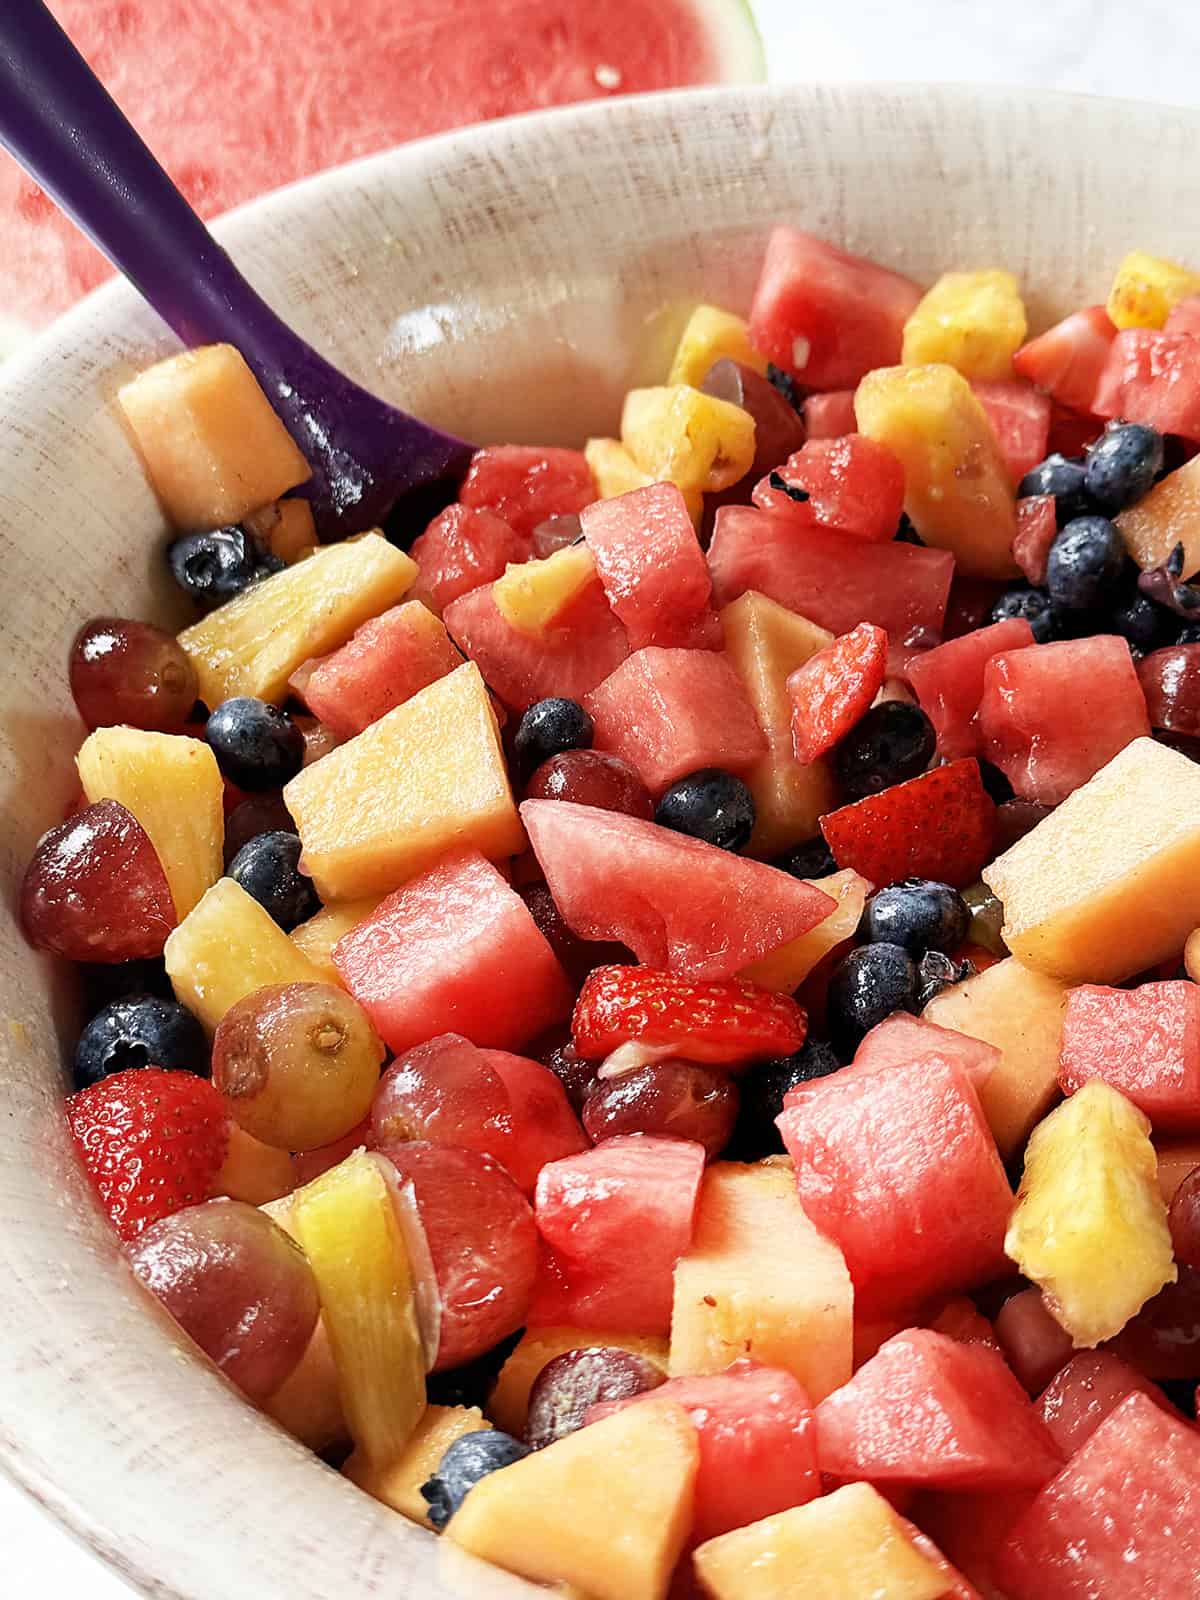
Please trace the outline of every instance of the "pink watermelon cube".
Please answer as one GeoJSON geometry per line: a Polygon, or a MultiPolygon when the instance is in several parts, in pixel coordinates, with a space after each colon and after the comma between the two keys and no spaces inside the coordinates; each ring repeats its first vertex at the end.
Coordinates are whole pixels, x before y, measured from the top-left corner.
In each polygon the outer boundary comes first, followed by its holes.
{"type": "Polygon", "coordinates": [[[1068,1464],[1040,1493],[1009,1534],[997,1561],[999,1585],[1012,1600],[1191,1600],[1200,1594],[1200,1521],[1195,1514],[1200,1498],[1200,1433],[1183,1421],[1170,1417],[1143,1394],[1131,1394],[1106,1418],[1068,1464]]]}
{"type": "Polygon", "coordinates": [[[499,1077],[507,1096],[511,1125],[511,1141],[505,1164],[514,1180],[527,1194],[533,1191],[539,1173],[545,1165],[588,1150],[590,1142],[568,1100],[560,1078],[538,1061],[499,1050],[482,1050],[483,1064],[499,1077]]]}
{"type": "Polygon", "coordinates": [[[797,527],[821,529],[879,543],[895,538],[904,499],[904,469],[896,455],[884,445],[854,431],[836,439],[811,440],[757,483],[752,492],[753,505],[789,520],[797,527]],[[800,490],[808,498],[798,499],[790,491],[800,490]]]}
{"type": "Polygon", "coordinates": [[[1169,334],[1186,334],[1200,337],[1200,296],[1191,295],[1176,303],[1169,312],[1163,330],[1169,334]]]}
{"type": "Polygon", "coordinates": [[[855,1287],[857,1313],[882,1314],[984,1283],[1005,1267],[1003,1241],[1014,1199],[972,1083],[958,1067],[931,1055],[870,1072],[839,1073],[789,1092],[777,1124],[794,1165],[800,1200],[813,1222],[842,1249],[855,1287]]]}
{"type": "Polygon", "coordinates": [[[516,534],[502,518],[489,511],[456,504],[447,508],[432,520],[424,533],[412,543],[410,554],[420,567],[415,592],[439,615],[452,601],[501,576],[509,563],[522,563],[530,557],[530,538],[516,534]]]}
{"type": "Polygon", "coordinates": [[[1085,1350],[1074,1356],[1053,1378],[1037,1402],[1037,1407],[1063,1458],[1069,1461],[1104,1421],[1131,1393],[1143,1394],[1170,1415],[1181,1415],[1167,1399],[1162,1389],[1109,1350],[1085,1350]]]}
{"type": "Polygon", "coordinates": [[[595,502],[580,514],[583,531],[612,610],[624,626],[633,651],[648,645],[721,649],[724,634],[711,602],[711,578],[681,492],[671,483],[657,483],[611,499],[595,502]]]}
{"type": "Polygon", "coordinates": [[[941,635],[954,565],[951,552],[899,543],[876,544],[823,530],[798,528],[789,520],[754,508],[729,506],[719,510],[709,556],[716,605],[721,608],[752,588],[839,636],[866,620],[886,630],[892,643],[934,643],[941,635]]]}
{"type": "Polygon", "coordinates": [[[1004,1302],[994,1321],[996,1336],[1010,1366],[1030,1395],[1038,1395],[1072,1357],[1074,1350],[1072,1340],[1050,1313],[1038,1288],[1032,1287],[1021,1291],[1004,1302]]]}
{"type": "Polygon", "coordinates": [[[1051,399],[1028,383],[1020,381],[976,381],[970,385],[984,408],[1011,476],[1015,485],[1046,457],[1051,415],[1051,399]]]}
{"type": "Polygon", "coordinates": [[[1024,619],[1010,619],[974,630],[912,657],[908,671],[909,682],[932,723],[937,737],[938,752],[945,761],[982,754],[982,740],[978,724],[978,711],[983,694],[986,665],[995,654],[1018,651],[1035,643],[1031,627],[1024,619]]]}
{"type": "Polygon", "coordinates": [[[633,767],[654,796],[680,778],[700,768],[718,766],[737,773],[767,754],[768,745],[739,674],[725,656],[706,651],[647,646],[628,657],[585,698],[584,703],[594,723],[594,748],[616,755],[633,767]]]}
{"type": "Polygon", "coordinates": [[[1192,440],[1200,440],[1200,340],[1190,334],[1161,332],[1146,328],[1129,328],[1116,333],[1090,409],[1098,416],[1138,422],[1192,440]]]}
{"type": "Polygon", "coordinates": [[[804,419],[808,438],[813,440],[838,438],[857,431],[853,388],[809,395],[804,402],[804,419]]]}
{"type": "Polygon", "coordinates": [[[505,521],[518,536],[530,541],[537,525],[553,516],[577,514],[596,499],[596,490],[585,458],[581,451],[563,448],[503,445],[485,447],[475,453],[458,497],[461,503],[474,509],[491,511],[505,521]]]}
{"type": "Polygon", "coordinates": [[[554,899],[567,924],[583,939],[619,940],[634,951],[640,962],[698,980],[730,978],[762,956],[808,931],[834,911],[835,901],[816,887],[771,867],[643,820],[566,801],[532,800],[521,805],[522,818],[554,899]]]}
{"type": "Polygon", "coordinates": [[[1151,732],[1146,702],[1127,641],[1118,635],[1099,636],[1044,644],[996,654],[987,662],[978,714],[984,756],[1004,772],[1019,799],[1056,806],[1134,740],[1151,732]]]}
{"type": "Polygon", "coordinates": [[[476,1045],[515,1049],[570,1013],[574,995],[565,974],[522,899],[483,855],[469,850],[449,857],[396,890],[334,946],[333,961],[347,988],[367,1012],[384,1041],[394,1053],[446,1033],[459,1033],[476,1045]]]}
{"type": "Polygon", "coordinates": [[[968,1345],[930,1330],[912,1328],[888,1340],[848,1383],[821,1401],[816,1410],[821,1470],[841,1479],[913,1484],[928,1488],[1005,1491],[1041,1487],[1063,1464],[1048,1429],[998,1352],[979,1345],[968,1345]]]}
{"type": "Polygon", "coordinates": [[[1013,542],[1013,557],[1028,581],[1035,586],[1044,585],[1047,573],[1049,552],[1058,532],[1056,501],[1050,494],[1020,498],[1017,503],[1017,533],[1013,542]]]}
{"type": "Polygon", "coordinates": [[[1188,1132],[1200,1129],[1200,987],[1187,980],[1146,983],[1130,990],[1085,984],[1069,991],[1065,1013],[1059,1079],[1065,1093],[1072,1094],[1093,1078],[1101,1078],[1137,1105],[1150,1118],[1157,1132],[1188,1132]]]}
{"type": "Polygon", "coordinates": [[[993,1045],[898,1010],[870,1030],[859,1044],[851,1067],[843,1069],[843,1074],[850,1071],[865,1072],[905,1065],[913,1060],[935,1058],[960,1068],[977,1092],[982,1088],[1001,1059],[1001,1052],[993,1045]]]}
{"type": "Polygon", "coordinates": [[[1019,376],[1036,385],[1062,406],[1074,412],[1087,414],[1093,411],[1097,388],[1117,332],[1104,306],[1091,306],[1071,315],[1022,347],[1014,358],[1014,369],[1019,376]]]}

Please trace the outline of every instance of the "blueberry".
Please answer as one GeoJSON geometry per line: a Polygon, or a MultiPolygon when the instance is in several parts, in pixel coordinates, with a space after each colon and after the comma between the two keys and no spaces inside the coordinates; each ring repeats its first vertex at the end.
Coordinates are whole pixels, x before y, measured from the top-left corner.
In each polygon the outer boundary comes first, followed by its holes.
{"type": "Polygon", "coordinates": [[[897,530],[894,536],[895,541],[920,547],[924,545],[923,541],[906,513],[902,512],[897,530]]]}
{"type": "Polygon", "coordinates": [[[882,888],[867,903],[858,929],[860,938],[870,944],[888,943],[902,946],[914,956],[930,949],[949,950],[962,943],[966,937],[971,914],[962,896],[947,883],[913,877],[882,888]]]}
{"type": "Polygon", "coordinates": [[[665,791],[657,806],[654,821],[660,825],[702,840],[723,849],[737,851],[747,843],[753,830],[756,814],[754,801],[746,783],[721,768],[704,768],[683,777],[665,791]]]}
{"type": "Polygon", "coordinates": [[[111,1002],[94,1015],[82,1031],[74,1054],[73,1073],[76,1087],[85,1088],[123,1070],[153,1066],[208,1076],[210,1068],[209,1049],[203,1029],[194,1015],[177,1001],[149,994],[138,994],[111,1002]]]}
{"type": "Polygon", "coordinates": [[[934,754],[936,739],[930,719],[917,705],[901,701],[887,701],[871,709],[835,748],[833,759],[836,774],[844,792],[850,799],[858,799],[919,775],[925,770],[934,754]]]}
{"type": "Polygon", "coordinates": [[[867,1032],[894,1012],[900,1010],[916,1012],[919,978],[917,966],[908,951],[896,943],[875,943],[853,950],[838,963],[831,975],[828,990],[828,1022],[833,1044],[840,1057],[850,1058],[867,1032]]]}
{"type": "Polygon", "coordinates": [[[302,844],[297,834],[282,831],[260,833],[243,845],[231,862],[227,874],[268,911],[274,920],[286,933],[321,910],[321,903],[310,879],[297,870],[302,844]]]}
{"type": "Polygon", "coordinates": [[[429,1403],[435,1405],[485,1408],[500,1371],[523,1335],[523,1330],[518,1330],[475,1359],[459,1367],[431,1372],[426,1378],[426,1390],[429,1403]]]}
{"type": "Polygon", "coordinates": [[[767,380],[798,414],[802,414],[804,390],[791,375],[773,363],[768,362],[766,373],[767,380]]]}
{"type": "Polygon", "coordinates": [[[993,605],[989,618],[992,623],[1013,619],[1028,621],[1036,643],[1046,643],[1062,637],[1064,630],[1063,619],[1045,590],[1027,585],[1017,585],[1005,591],[993,605]]]}
{"type": "Polygon", "coordinates": [[[1055,498],[1057,522],[1060,528],[1073,519],[1087,513],[1091,508],[1086,489],[1086,463],[1080,458],[1067,458],[1055,452],[1025,475],[1018,486],[1018,496],[1023,497],[1051,495],[1055,498]]]}
{"type": "Polygon", "coordinates": [[[513,746],[517,764],[523,777],[527,777],[547,759],[566,750],[591,748],[593,738],[592,718],[578,702],[563,696],[539,701],[529,707],[522,716],[514,737],[513,746]]]}
{"type": "Polygon", "coordinates": [[[1172,642],[1178,644],[1191,644],[1200,643],[1200,622],[1183,623],[1175,638],[1172,642]]]}
{"type": "Polygon", "coordinates": [[[968,959],[956,962],[940,950],[929,950],[921,957],[918,967],[918,984],[917,1007],[922,1010],[930,1001],[947,988],[975,974],[976,968],[968,959]]]}
{"type": "Polygon", "coordinates": [[[258,791],[281,787],[302,769],[305,745],[302,731],[286,714],[274,706],[250,696],[240,696],[225,701],[213,710],[206,727],[205,738],[215,754],[222,773],[233,783],[246,791],[258,791]]]}
{"type": "Polygon", "coordinates": [[[1097,509],[1110,516],[1133,504],[1149,491],[1163,466],[1164,456],[1163,438],[1155,429],[1138,423],[1114,422],[1091,448],[1086,461],[1084,486],[1087,494],[1097,509]]]}
{"type": "Polygon", "coordinates": [[[772,865],[796,878],[811,879],[827,876],[838,870],[836,861],[823,836],[817,835],[773,859],[772,865]]]}
{"type": "Polygon", "coordinates": [[[429,1508],[427,1514],[430,1522],[440,1533],[459,1508],[470,1489],[493,1472],[522,1459],[530,1453],[526,1445],[502,1431],[489,1429],[461,1435],[443,1455],[433,1475],[422,1485],[420,1491],[429,1508]]]}
{"type": "Polygon", "coordinates": [[[981,779],[984,789],[996,805],[1001,805],[1014,798],[1015,791],[1010,781],[1000,768],[983,758],[979,758],[978,763],[981,779]]]}
{"type": "Polygon", "coordinates": [[[729,1159],[754,1161],[783,1150],[783,1143],[775,1123],[783,1108],[784,1095],[794,1087],[840,1070],[842,1063],[830,1044],[810,1037],[799,1051],[786,1057],[770,1059],[755,1066],[739,1080],[740,1102],[738,1121],[725,1155],[729,1159]]]}
{"type": "Polygon", "coordinates": [[[1111,612],[1106,624],[1107,630],[1124,637],[1135,651],[1145,654],[1171,642],[1173,617],[1143,595],[1135,591],[1121,600],[1111,612]]]}
{"type": "Polygon", "coordinates": [[[183,535],[168,546],[167,557],[174,580],[192,598],[205,606],[219,605],[239,594],[263,576],[282,569],[283,562],[259,549],[251,537],[238,527],[228,527],[216,531],[183,535]]]}
{"type": "Polygon", "coordinates": [[[1127,555],[1123,540],[1114,524],[1102,516],[1090,515],[1074,519],[1059,532],[1050,549],[1047,564],[1046,585],[1052,604],[1066,611],[1087,611],[1101,608],[1118,587],[1124,571],[1127,555]]]}

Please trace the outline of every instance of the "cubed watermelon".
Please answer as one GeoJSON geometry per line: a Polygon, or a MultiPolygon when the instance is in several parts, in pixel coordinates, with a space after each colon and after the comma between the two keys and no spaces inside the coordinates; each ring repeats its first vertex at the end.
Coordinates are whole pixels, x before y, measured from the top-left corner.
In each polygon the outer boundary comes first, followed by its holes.
{"type": "Polygon", "coordinates": [[[1065,1093],[1072,1094],[1093,1078],[1102,1078],[1148,1115],[1157,1133],[1200,1131],[1200,987],[1187,980],[1146,983],[1130,990],[1087,984],[1072,989],[1067,996],[1059,1078],[1065,1093]]]}
{"type": "Polygon", "coordinates": [[[846,389],[808,395],[805,400],[803,409],[805,425],[809,439],[833,439],[855,432],[857,428],[854,406],[854,389],[846,389]]]}
{"type": "Polygon", "coordinates": [[[947,1300],[935,1311],[926,1311],[923,1325],[934,1332],[967,1345],[981,1345],[1002,1356],[1001,1349],[992,1325],[968,1296],[954,1296],[947,1300]]]}
{"type": "Polygon", "coordinates": [[[503,519],[492,512],[455,504],[438,514],[412,545],[410,552],[419,569],[414,593],[439,614],[454,600],[501,576],[509,563],[519,563],[529,558],[532,549],[529,537],[516,534],[503,519]]]}
{"type": "Polygon", "coordinates": [[[910,877],[927,877],[962,888],[974,882],[991,857],[996,823],[996,807],[984,788],[976,760],[962,758],[829,813],[820,819],[821,830],[840,868],[852,868],[879,887],[910,877]]]}
{"type": "Polygon", "coordinates": [[[499,1050],[482,1050],[485,1065],[497,1075],[506,1091],[511,1119],[512,1142],[504,1164],[523,1191],[532,1192],[539,1172],[547,1164],[585,1151],[590,1143],[566,1096],[561,1080],[539,1061],[499,1050]]]}
{"type": "Polygon", "coordinates": [[[1134,421],[1192,440],[1200,440],[1200,340],[1188,334],[1175,334],[1137,327],[1121,330],[1114,339],[1090,409],[1099,416],[1134,421]]]}
{"type": "Polygon", "coordinates": [[[1099,382],[1117,332],[1104,306],[1091,306],[1073,314],[1023,346],[1013,358],[1015,372],[1050,395],[1063,406],[1080,413],[1092,412],[1099,382]]]}
{"type": "Polygon", "coordinates": [[[906,1065],[914,1060],[934,1058],[959,1067],[977,1091],[981,1090],[1001,1060],[1001,1052],[994,1046],[954,1030],[898,1010],[868,1031],[859,1045],[851,1067],[843,1070],[868,1071],[906,1065]]]}
{"type": "Polygon", "coordinates": [[[1051,494],[1020,498],[1017,503],[1017,532],[1013,545],[1014,558],[1027,580],[1036,587],[1045,584],[1050,548],[1056,538],[1058,530],[1056,500],[1051,494]]]}
{"type": "Polygon", "coordinates": [[[574,449],[506,445],[486,447],[476,452],[458,495],[461,503],[469,507],[491,511],[506,521],[517,535],[529,540],[538,524],[553,516],[579,513],[597,498],[595,486],[583,453],[574,449]]]}
{"type": "Polygon", "coordinates": [[[897,456],[884,445],[853,431],[839,438],[811,440],[756,484],[751,494],[755,506],[788,519],[798,527],[823,529],[877,543],[891,540],[897,531],[904,498],[904,470],[897,456]],[[798,499],[795,490],[807,497],[798,499]]]}
{"type": "Polygon", "coordinates": [[[832,748],[861,719],[882,687],[888,659],[888,636],[878,627],[865,623],[817,652],[787,677],[787,690],[792,706],[792,728],[795,759],[807,766],[832,748]]]}
{"type": "Polygon", "coordinates": [[[994,1320],[995,1332],[1008,1362],[1028,1392],[1037,1396],[1072,1357],[1074,1350],[1072,1339],[1050,1313],[1039,1288],[1031,1287],[1012,1296],[1004,1302],[994,1320]]]}
{"type": "Polygon", "coordinates": [[[820,1402],[816,1412],[821,1470],[843,1480],[914,1484],[926,1488],[999,1491],[1039,1488],[1061,1468],[1062,1460],[1048,1429],[997,1351],[956,1341],[932,1330],[913,1328],[892,1338],[841,1388],[820,1402]]]}
{"type": "Polygon", "coordinates": [[[710,651],[648,647],[635,652],[583,699],[594,725],[594,748],[620,757],[632,766],[655,796],[681,777],[704,767],[720,767],[737,773],[767,754],[768,745],[738,672],[724,656],[710,651]]]}
{"type": "Polygon", "coordinates": [[[640,819],[562,801],[525,801],[522,816],[539,863],[563,918],[582,939],[617,939],[631,948],[641,962],[699,980],[730,978],[762,956],[815,927],[835,910],[835,902],[818,888],[781,871],[640,819]]]}
{"type": "Polygon", "coordinates": [[[1024,619],[1010,619],[968,632],[913,657],[909,665],[908,679],[936,732],[938,753],[946,761],[982,754],[982,740],[977,720],[987,663],[996,653],[1016,651],[1035,643],[1031,627],[1024,619]]]}
{"type": "Polygon", "coordinates": [[[1027,382],[974,380],[970,386],[983,406],[1014,484],[1046,457],[1051,416],[1051,400],[1027,382]]]}
{"type": "Polygon", "coordinates": [[[789,1092],[778,1125],[794,1163],[800,1200],[815,1224],[841,1247],[855,1285],[857,1310],[866,1313],[889,1311],[984,1283],[1004,1266],[1003,1240],[1014,1199],[970,1079],[955,1065],[931,1055],[871,1072],[839,1073],[789,1092]]]}
{"type": "Polygon", "coordinates": [[[1038,1409],[1062,1457],[1069,1461],[1100,1425],[1131,1393],[1142,1393],[1169,1414],[1179,1415],[1160,1387],[1110,1351],[1099,1349],[1077,1353],[1055,1376],[1037,1401],[1038,1409]]]}
{"type": "Polygon", "coordinates": [[[517,1048],[569,1013],[574,996],[566,976],[523,901],[492,864],[475,851],[453,854],[399,888],[337,942],[331,956],[348,990],[364,1008],[393,1053],[445,1033],[458,1032],[478,1046],[517,1048]]]}
{"type": "Polygon", "coordinates": [[[984,668],[984,685],[979,707],[979,726],[985,756],[1006,775],[1018,798],[1048,805],[1060,804],[1135,739],[1151,733],[1146,703],[1127,640],[1117,635],[1100,635],[1044,644],[993,655],[984,668]]]}

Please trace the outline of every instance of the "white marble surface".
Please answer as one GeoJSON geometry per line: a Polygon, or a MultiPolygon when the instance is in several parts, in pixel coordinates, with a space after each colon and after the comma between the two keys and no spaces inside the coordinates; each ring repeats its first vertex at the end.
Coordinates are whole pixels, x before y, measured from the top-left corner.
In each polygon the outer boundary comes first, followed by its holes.
{"type": "MultiPolygon", "coordinates": [[[[811,0],[755,0],[774,80],[927,79],[1031,84],[1185,104],[1196,98],[1195,60],[1200,44],[1200,11],[1192,13],[1172,0],[1147,0],[1139,10],[1093,0],[1010,0],[1002,7],[983,0],[927,0],[916,5],[897,5],[894,0],[841,0],[834,8],[811,0]]],[[[130,1600],[133,1593],[13,1488],[0,1479],[0,1548],[4,1553],[4,1592],[88,1600],[130,1600]]]]}

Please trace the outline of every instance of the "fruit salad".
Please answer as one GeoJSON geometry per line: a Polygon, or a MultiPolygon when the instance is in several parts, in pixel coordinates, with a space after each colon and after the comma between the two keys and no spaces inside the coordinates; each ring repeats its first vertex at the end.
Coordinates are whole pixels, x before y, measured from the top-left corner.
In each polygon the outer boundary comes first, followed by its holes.
{"type": "Polygon", "coordinates": [[[35,847],[19,902],[31,944],[78,967],[86,1008],[64,1111],[82,1168],[137,1278],[228,1383],[367,1494],[467,1553],[587,1600],[1198,1600],[1200,1584],[1200,578],[1200,275],[1136,249],[1118,266],[1109,297],[1030,337],[1019,283],[1001,264],[921,284],[785,226],[770,235],[750,313],[698,306],[659,385],[630,391],[611,435],[574,449],[487,445],[426,526],[401,507],[386,527],[321,546],[303,492],[308,467],[236,350],[218,346],[167,359],[128,384],[119,402],[172,530],[163,558],[195,616],[176,637],[148,619],[97,616],[79,630],[67,669],[82,724],[78,797],[35,847]]]}

